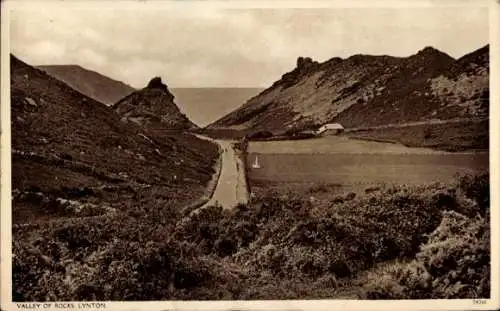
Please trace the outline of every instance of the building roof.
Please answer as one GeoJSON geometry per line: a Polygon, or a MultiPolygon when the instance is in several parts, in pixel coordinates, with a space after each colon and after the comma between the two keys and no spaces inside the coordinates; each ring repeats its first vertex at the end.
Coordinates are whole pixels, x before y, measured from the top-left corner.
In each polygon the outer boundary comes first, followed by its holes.
{"type": "Polygon", "coordinates": [[[327,123],[320,127],[317,132],[319,134],[324,132],[328,130],[343,130],[344,128],[341,124],[337,123],[327,123]]]}
{"type": "Polygon", "coordinates": [[[323,128],[328,129],[344,129],[344,127],[339,123],[327,123],[329,124],[325,124],[321,127],[323,128]]]}

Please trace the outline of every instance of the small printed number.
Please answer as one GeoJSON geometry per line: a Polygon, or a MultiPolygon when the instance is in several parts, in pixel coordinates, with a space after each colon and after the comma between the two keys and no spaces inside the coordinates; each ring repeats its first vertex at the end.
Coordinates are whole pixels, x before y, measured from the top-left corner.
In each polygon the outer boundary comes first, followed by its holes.
{"type": "Polygon", "coordinates": [[[487,302],[487,300],[483,299],[473,299],[473,304],[477,305],[478,304],[486,304],[487,302]]]}

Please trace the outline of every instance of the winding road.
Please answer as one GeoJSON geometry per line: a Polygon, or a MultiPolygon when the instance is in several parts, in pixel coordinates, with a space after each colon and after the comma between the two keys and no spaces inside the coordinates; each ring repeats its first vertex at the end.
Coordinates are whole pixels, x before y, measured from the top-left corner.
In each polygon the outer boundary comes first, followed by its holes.
{"type": "Polygon", "coordinates": [[[248,189],[246,184],[245,171],[243,160],[238,151],[234,147],[235,141],[223,140],[217,140],[212,138],[197,134],[197,138],[208,140],[218,144],[220,148],[220,155],[222,163],[216,188],[208,202],[203,205],[197,210],[212,206],[219,205],[226,209],[231,209],[235,207],[239,204],[247,204],[249,199],[248,189]]]}

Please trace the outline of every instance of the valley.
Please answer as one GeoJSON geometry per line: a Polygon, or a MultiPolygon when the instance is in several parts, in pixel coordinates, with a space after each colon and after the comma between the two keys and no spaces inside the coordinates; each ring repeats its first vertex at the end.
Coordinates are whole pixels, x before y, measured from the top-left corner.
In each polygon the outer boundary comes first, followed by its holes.
{"type": "Polygon", "coordinates": [[[489,51],[487,46],[457,59],[429,46],[408,57],[356,55],[343,59],[335,57],[320,64],[307,57],[298,57],[297,66],[266,89],[172,88],[157,75],[140,90],[78,66],[32,66],[11,55],[13,301],[97,301],[308,299],[385,299],[486,298],[490,296],[489,261],[489,51]],[[324,123],[338,123],[343,130],[330,134],[316,134],[324,123]],[[451,270],[441,263],[453,262],[451,270]]]}

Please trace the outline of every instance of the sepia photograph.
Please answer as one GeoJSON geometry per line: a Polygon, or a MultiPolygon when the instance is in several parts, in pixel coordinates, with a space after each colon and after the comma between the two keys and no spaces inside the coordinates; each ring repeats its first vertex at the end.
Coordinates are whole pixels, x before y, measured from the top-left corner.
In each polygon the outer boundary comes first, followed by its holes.
{"type": "Polygon", "coordinates": [[[498,201],[493,201],[492,156],[496,146],[490,134],[495,123],[490,102],[490,59],[498,49],[492,42],[498,6],[496,1],[356,1],[270,1],[3,1],[2,14],[2,310],[49,309],[112,309],[116,302],[135,306],[154,301],[169,310],[183,302],[242,302],[241,309],[286,301],[289,309],[296,302],[346,302],[354,303],[413,301],[413,308],[426,306],[439,309],[431,300],[465,302],[465,310],[498,307],[497,257],[493,258],[493,225],[498,225],[498,201]]]}

